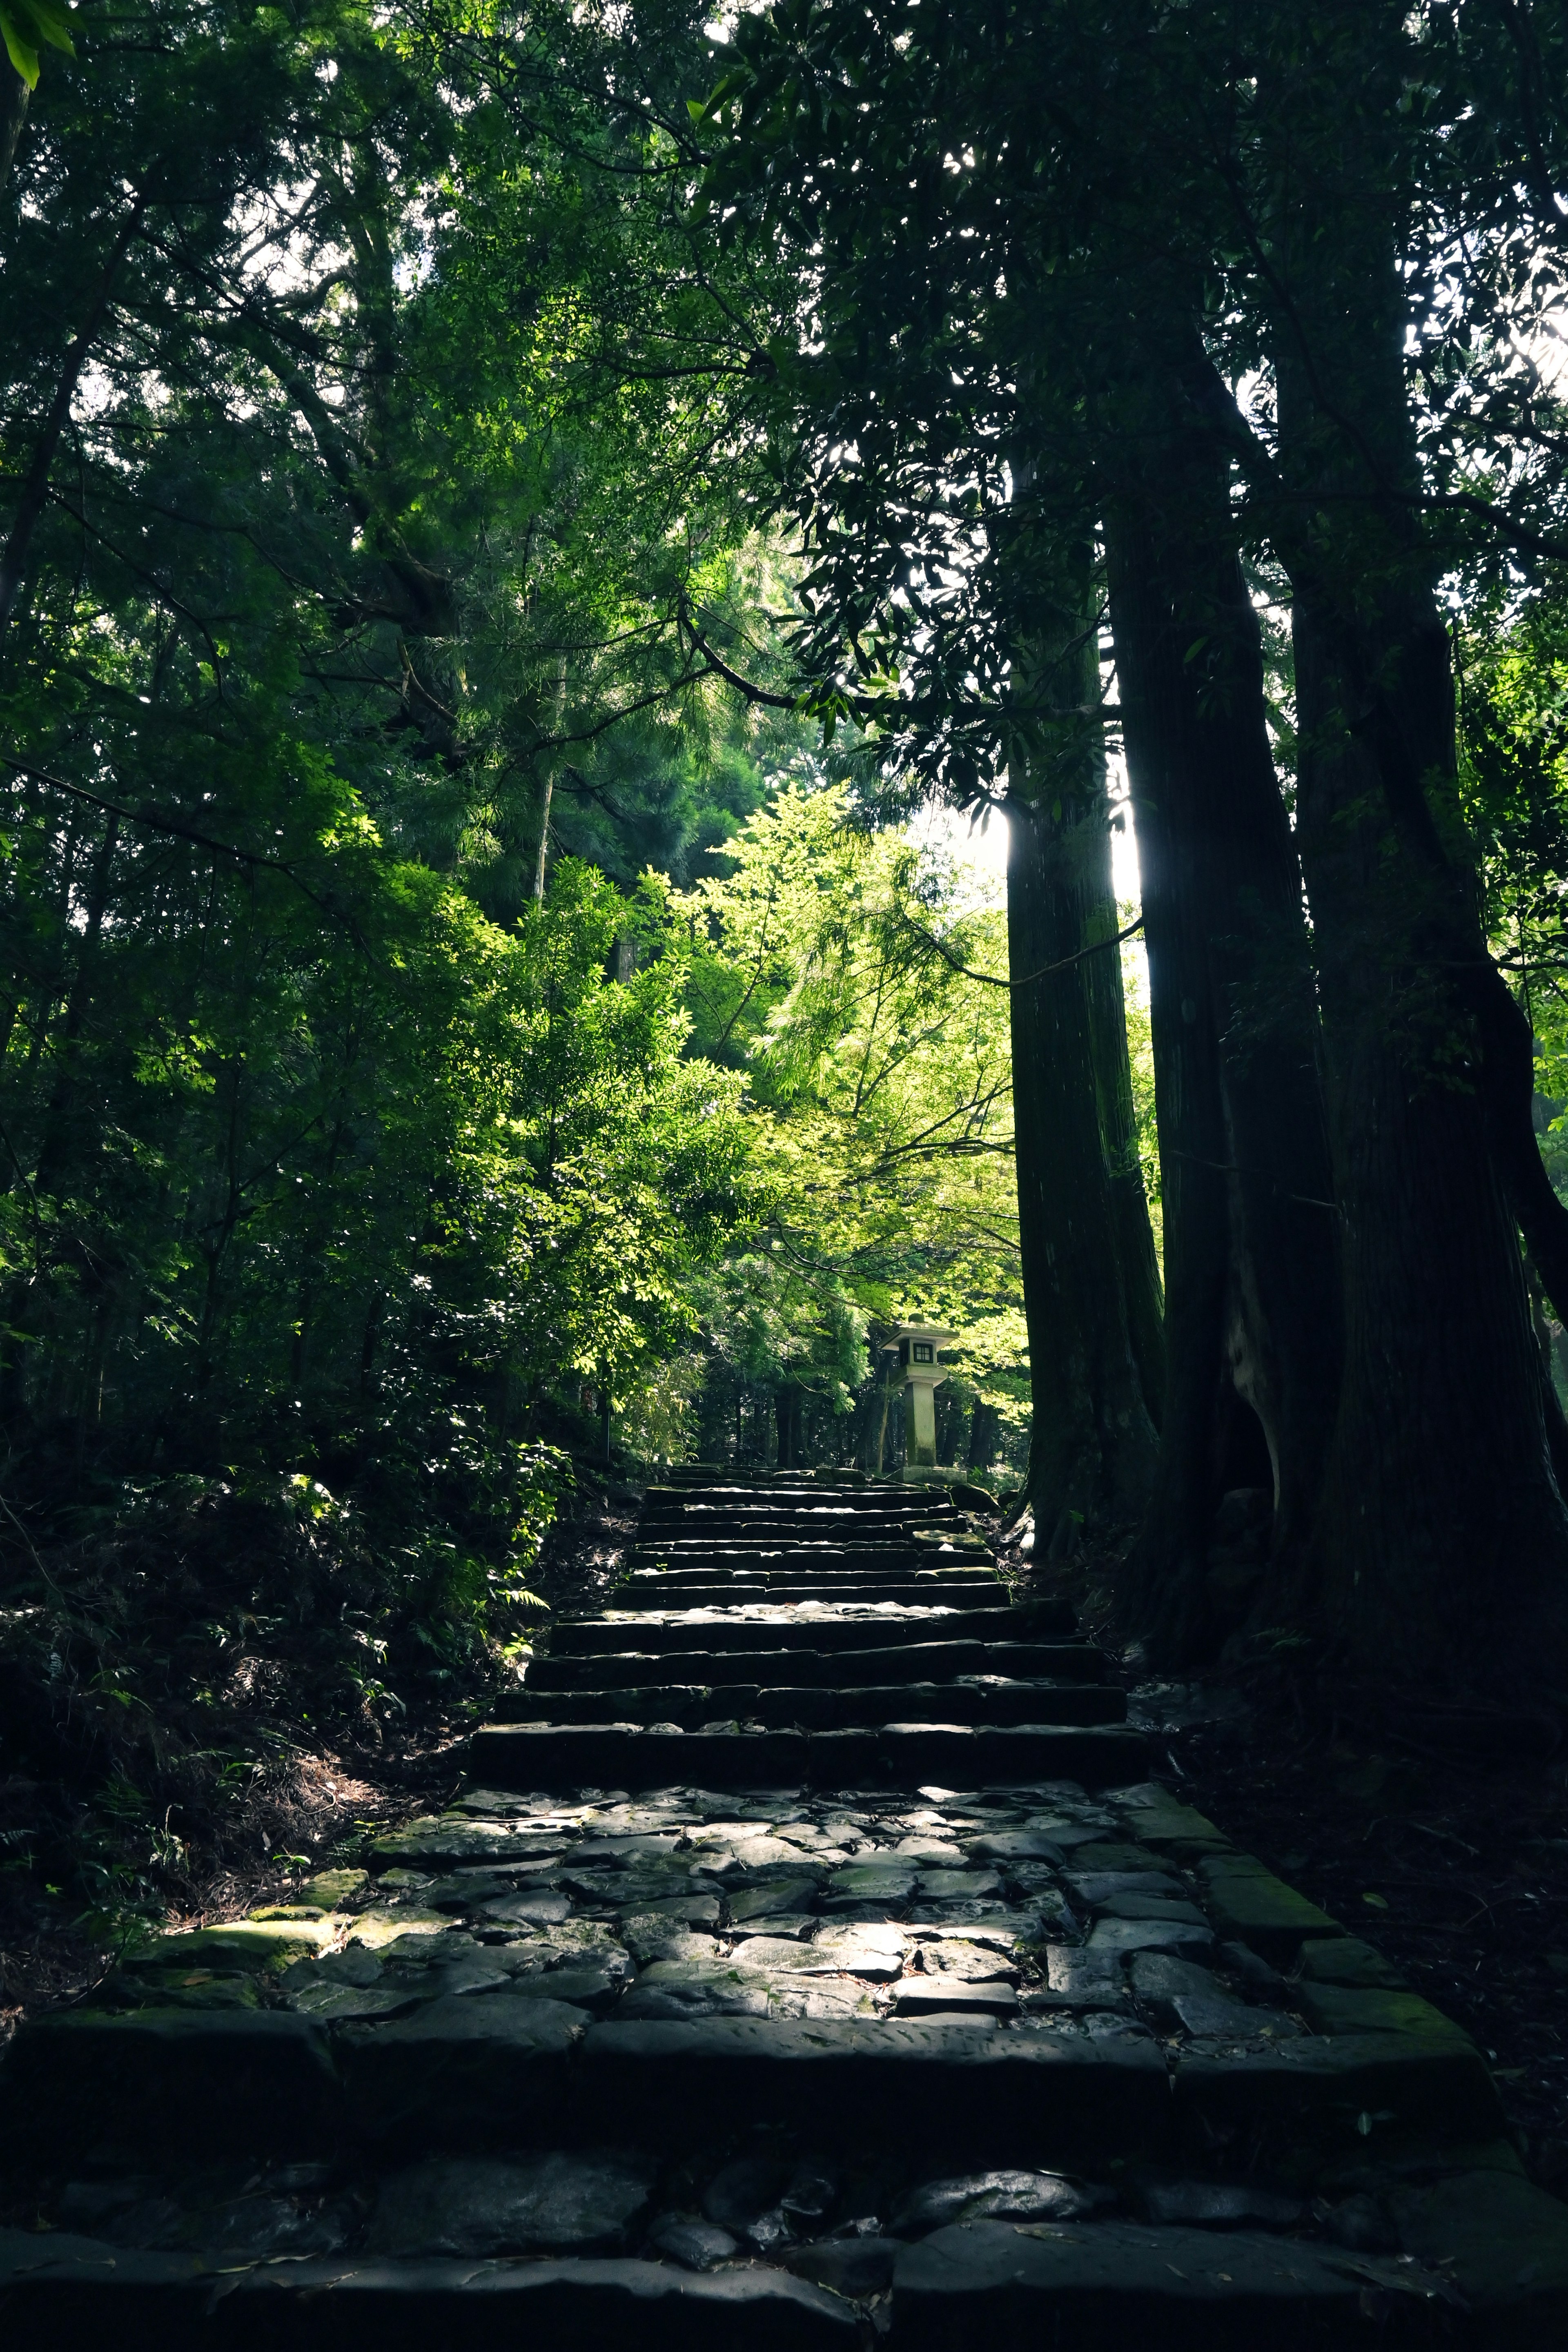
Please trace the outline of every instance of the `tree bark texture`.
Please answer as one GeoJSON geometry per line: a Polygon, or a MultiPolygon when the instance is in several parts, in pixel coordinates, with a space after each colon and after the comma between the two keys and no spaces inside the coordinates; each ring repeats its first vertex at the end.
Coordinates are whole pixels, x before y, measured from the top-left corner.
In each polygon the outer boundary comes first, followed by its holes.
{"type": "MultiPolygon", "coordinates": [[[[1158,1441],[1135,1344],[1141,1284],[1153,1268],[1141,1177],[1136,1184],[1144,1237],[1129,1244],[1131,1086],[1124,1023],[1111,1037],[1106,990],[1092,997],[1088,967],[1116,958],[1114,945],[1083,958],[1082,949],[1113,938],[1118,926],[1110,887],[1104,761],[1096,730],[1041,772],[1013,776],[1008,798],[1008,928],[1016,1133],[1022,1266],[1030,1349],[1033,1422],[1028,1487],[1044,1552],[1067,1552],[1084,1523],[1137,1518],[1148,1498],[1158,1441]]],[[[1098,709],[1098,636],[1079,613],[1071,616],[1056,648],[1038,650],[1036,676],[1066,711],[1098,709]]]]}
{"type": "Polygon", "coordinates": [[[8,58],[0,67],[0,88],[4,94],[0,99],[0,192],[4,189],[9,178],[26,115],[30,93],[26,82],[11,68],[8,58]]]}
{"type": "Polygon", "coordinates": [[[1227,1434],[1241,1405],[1256,1414],[1267,1442],[1275,1495],[1273,1603],[1299,1570],[1314,1515],[1334,1410],[1339,1369],[1338,1244],[1299,870],[1267,734],[1259,631],[1230,538],[1225,475],[1205,455],[1182,473],[1180,494],[1155,524],[1147,503],[1120,506],[1108,527],[1112,614],[1124,736],[1139,840],[1162,1160],[1168,1380],[1158,1487],[1123,1596],[1130,1619],[1169,1663],[1191,1662],[1222,1634],[1205,1587],[1214,1508],[1227,1482],[1227,1434]]]}
{"type": "MultiPolygon", "coordinates": [[[[1545,1185],[1529,1122],[1528,1026],[1486,950],[1471,852],[1458,799],[1454,701],[1448,649],[1415,497],[1419,481],[1403,363],[1406,296],[1398,268],[1398,207],[1374,133],[1398,93],[1377,84],[1375,57],[1363,79],[1366,100],[1310,124],[1316,166],[1282,210],[1276,362],[1279,391],[1279,550],[1292,572],[1299,728],[1299,838],[1314,923],[1329,1066],[1331,1129],[1344,1235],[1345,1370],[1325,1490],[1321,1553],[1328,1616],[1357,1665],[1449,1693],[1554,1688],[1568,1652],[1568,1518],[1552,1468],[1544,1376],[1531,1322],[1516,1215],[1555,1304],[1563,1212],[1545,1185]]],[[[1339,32],[1353,47],[1369,20],[1342,10],[1339,32]]]]}

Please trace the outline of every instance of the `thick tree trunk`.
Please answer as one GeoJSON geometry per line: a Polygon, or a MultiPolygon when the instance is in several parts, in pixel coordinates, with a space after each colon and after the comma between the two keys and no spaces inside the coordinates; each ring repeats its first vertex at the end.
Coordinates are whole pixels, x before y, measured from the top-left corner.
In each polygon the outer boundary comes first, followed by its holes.
{"type": "MultiPolygon", "coordinates": [[[[1400,94],[1370,49],[1356,104],[1309,124],[1316,163],[1311,183],[1284,190],[1276,342],[1282,476],[1276,541],[1292,572],[1300,745],[1298,824],[1320,965],[1337,1192],[1343,1210],[1346,1361],[1322,1519],[1322,1580],[1329,1618],[1360,1669],[1437,1693],[1560,1691],[1568,1657],[1568,1517],[1552,1471],[1543,1369],[1532,1333],[1515,1215],[1526,1211],[1542,1235],[1537,1257],[1550,1290],[1560,1204],[1521,1194],[1529,1100],[1510,1064],[1525,1023],[1487,953],[1456,782],[1455,717],[1447,645],[1413,493],[1419,486],[1403,363],[1406,305],[1379,126],[1400,94]]],[[[1347,56],[1377,24],[1346,8],[1335,22],[1347,56]]]]}
{"type": "MultiPolygon", "coordinates": [[[[1079,749],[1067,748],[1051,764],[1049,783],[1015,773],[1009,791],[1008,923],[1016,1137],[1021,1249],[1034,1413],[1028,1486],[1045,1552],[1066,1552],[1086,1522],[1125,1521],[1140,1516],[1151,1490],[1157,1441],[1133,1342],[1128,1271],[1142,1279],[1142,1252],[1126,1248],[1128,1213],[1116,1196],[1129,1171],[1111,1158],[1124,1137],[1102,1129],[1101,1101],[1130,1094],[1125,1030],[1112,1042],[1103,1003],[1093,1009],[1086,965],[1114,957],[1115,908],[1110,894],[1104,755],[1092,719],[1079,749]],[[1113,1052],[1121,1066],[1107,1076],[1101,1066],[1113,1052]]],[[[1096,632],[1072,614],[1054,648],[1040,648],[1034,668],[1042,691],[1067,711],[1094,711],[1100,698],[1096,632]]]]}
{"type": "Polygon", "coordinates": [[[1157,1492],[1123,1595],[1130,1620],[1174,1664],[1204,1654],[1226,1629],[1206,1596],[1207,1551],[1214,1511],[1226,1482],[1229,1432],[1249,1412],[1267,1442],[1275,1499],[1273,1603],[1299,1573],[1315,1510],[1335,1405],[1340,1354],[1337,1240],[1298,866],[1267,734],[1258,630],[1230,538],[1225,477],[1201,451],[1182,465],[1173,448],[1158,527],[1146,502],[1119,508],[1109,524],[1112,611],[1124,734],[1138,829],[1162,1158],[1168,1382],[1157,1492]]]}
{"type": "MultiPolygon", "coordinates": [[[[1431,922],[1428,881],[1401,851],[1343,651],[1343,623],[1299,589],[1294,621],[1301,750],[1299,793],[1300,837],[1320,957],[1338,1194],[1344,1207],[1346,1370],[1326,1493],[1322,1577],[1328,1614],[1363,1666],[1436,1687],[1514,1689],[1519,1674],[1554,1681],[1563,1658],[1568,1523],[1552,1465],[1543,1370],[1534,1343],[1517,1233],[1477,1076],[1477,1027],[1446,946],[1449,924],[1431,922]]],[[[1379,666],[1385,677],[1405,651],[1392,629],[1379,666]]]]}

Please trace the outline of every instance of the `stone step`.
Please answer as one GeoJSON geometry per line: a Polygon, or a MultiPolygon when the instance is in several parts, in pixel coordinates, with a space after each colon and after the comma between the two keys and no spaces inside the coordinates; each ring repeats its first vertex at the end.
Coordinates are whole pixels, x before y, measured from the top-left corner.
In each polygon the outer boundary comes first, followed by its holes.
{"type": "Polygon", "coordinates": [[[838,1729],[892,1721],[1011,1725],[1023,1723],[1086,1726],[1122,1723],[1126,1717],[1125,1694],[1113,1685],[987,1676],[984,1680],[828,1688],[792,1685],[677,1684],[531,1691],[527,1688],[496,1706],[496,1719],[504,1722],[675,1722],[689,1734],[720,1716],[779,1728],[838,1729]]]}
{"type": "Polygon", "coordinates": [[[821,1513],[914,1520],[926,1516],[950,1517],[959,1515],[946,1490],[929,1492],[902,1490],[882,1495],[847,1489],[805,1488],[719,1487],[702,1489],[649,1490],[641,1507],[645,1517],[725,1513],[791,1516],[821,1513]]]}
{"type": "Polygon", "coordinates": [[[648,1527],[641,1524],[629,1549],[658,1557],[696,1557],[732,1553],[738,1557],[777,1551],[808,1553],[814,1556],[856,1558],[883,1553],[901,1558],[922,1555],[991,1557],[984,1540],[963,1528],[841,1527],[776,1524],[763,1526],[729,1525],[709,1528],[648,1527]]]}
{"type": "Polygon", "coordinates": [[[4,2072],[5,2123],[47,2161],[114,2150],[147,2163],[174,2147],[215,2158],[236,2149],[306,2162],[344,2149],[373,2150],[378,2162],[436,2151],[487,2150],[526,2143],[542,2129],[551,2145],[573,2149],[637,2140],[671,2155],[722,2144],[738,2127],[810,2131],[826,2114],[851,2116],[863,2147],[898,2148],[905,2161],[965,2168],[1025,2163],[1090,2168],[1173,2156],[1177,2122],[1163,2053],[1152,2042],[1002,2032],[993,2019],[779,2021],[742,2017],[595,2023],[563,2002],[492,1996],[446,1998],[401,2021],[331,2027],[300,2016],[149,2010],[116,2017],[70,2011],[25,2027],[4,2072]]]}
{"type": "Polygon", "coordinates": [[[909,1584],[928,1596],[939,1583],[959,1590],[988,1591],[994,1602],[999,1598],[995,1565],[988,1557],[905,1555],[895,1563],[801,1553],[781,1554],[763,1550],[715,1559],[708,1554],[626,1554],[627,1575],[642,1583],[657,1577],[673,1593],[700,1582],[732,1584],[736,1601],[756,1597],[758,1591],[775,1584],[805,1584],[848,1598],[865,1597],[866,1589],[888,1583],[909,1584]]]}
{"type": "MultiPolygon", "coordinates": [[[[837,1686],[849,1672],[859,1684],[908,1685],[939,1682],[963,1675],[995,1674],[1016,1679],[1070,1680],[1093,1684],[1104,1679],[1104,1654],[1088,1643],[984,1643],[956,1639],[848,1652],[769,1648],[679,1653],[679,1681],[715,1687],[837,1686]]],[[[558,1653],[552,1643],[550,1653],[533,1659],[527,1669],[527,1691],[549,1692],[643,1687],[658,1680],[658,1656],[635,1648],[578,1655],[558,1653]]],[[[635,1636],[636,1625],[619,1629],[635,1636]]]]}
{"type": "Polygon", "coordinates": [[[1525,2179],[1479,2051],[1371,1950],[1159,1784],[1085,1792],[1068,1776],[993,1783],[974,1762],[997,1751],[975,1734],[961,1781],[877,1779],[804,1799],[800,1773],[733,1801],[679,1776],[650,1795],[469,1792],[447,1812],[382,1833],[354,1870],[306,1883],[321,1899],[131,1953],[88,2003],[22,2024],[0,2066],[0,2126],[20,2229],[0,2231],[0,2326],[15,2343],[170,2352],[454,2352],[500,2329],[569,2352],[1536,2352],[1568,2335],[1568,2212],[1525,2179]],[[792,2172],[823,2191],[816,2206],[777,2201],[792,2172]]]}
{"type": "MultiPolygon", "coordinates": [[[[966,2352],[980,2340],[995,2352],[1426,2352],[1426,2347],[1531,2352],[1559,2339],[1568,2315],[1563,2276],[1564,2230],[1542,2192],[1524,2189],[1510,2200],[1533,2260],[1514,2293],[1472,2248],[1456,2286],[1403,2261],[1246,2230],[1219,2232],[1105,2221],[1040,2228],[986,2220],[947,2226],[913,2243],[886,2241],[845,2247],[816,2265],[853,2290],[887,2280],[877,2337],[898,2352],[966,2352]]],[[[135,2252],[70,2233],[0,2231],[0,2314],[13,2340],[73,2347],[111,2343],[136,2352],[273,2352],[280,2341],[299,2352],[453,2352],[481,2331],[502,2341],[601,2352],[858,2352],[872,2325],[848,2296],[783,2269],[744,2265],[698,2276],[660,2261],[628,2258],[320,2258],[239,2267],[209,2255],[135,2252]]]]}
{"type": "Polygon", "coordinates": [[[655,2260],[601,2258],[478,2261],[447,2257],[291,2260],[279,2264],[242,2265],[188,2253],[129,2253],[123,2248],[58,2231],[43,2242],[32,2231],[0,2231],[0,2322],[13,2344],[49,2344],[66,2352],[110,2343],[125,2352],[452,2352],[479,2339],[582,2352],[859,2352],[860,2326],[854,2304],[781,2269],[736,2269],[704,2277],[655,2260]]]}
{"type": "Polygon", "coordinates": [[[647,1500],[693,1494],[796,1496],[808,1498],[897,1499],[925,1494],[946,1501],[951,1482],[912,1486],[902,1481],[868,1480],[859,1473],[824,1474],[810,1472],[720,1469],[695,1475],[695,1465],[664,1471],[658,1482],[646,1489],[647,1500]]]}
{"type": "Polygon", "coordinates": [[[918,1577],[702,1577],[679,1578],[642,1570],[615,1588],[609,1597],[613,1608],[662,1611],[740,1606],[749,1601],[784,1606],[810,1602],[940,1606],[959,1611],[994,1610],[1004,1591],[993,1573],[966,1580],[935,1571],[918,1577]]]}
{"type": "Polygon", "coordinates": [[[626,1719],[605,1724],[489,1723],[473,1734],[470,1769],[484,1787],[524,1791],[610,1786],[632,1790],[689,1785],[727,1790],[780,1787],[919,1786],[929,1781],[960,1788],[1071,1780],[1091,1788],[1134,1780],[1148,1768],[1145,1736],[1124,1727],[985,1726],[917,1721],[822,1731],[691,1732],[651,1730],[626,1719]]]}
{"type": "Polygon", "coordinates": [[[723,2144],[739,2127],[811,2132],[827,2116],[848,2119],[863,2149],[893,2147],[918,2170],[1026,2165],[1087,2171],[1177,2162],[1244,2143],[1259,2178],[1308,2178],[1354,2158],[1363,2115],[1388,2150],[1418,2130],[1438,2146],[1482,2147],[1503,2131],[1499,2095],[1475,2046],[1461,2033],[1356,2032],[1300,2038],[1260,2053],[1164,2049],[1151,2038],[1004,2028],[994,2017],[789,2020],[734,2015],[595,2021],[561,2000],[448,1995],[389,2021],[331,2024],[286,2012],[152,2009],[119,2015],[76,2010],[29,2021],[18,2031],[0,2080],[0,2116],[11,2144],[36,2151],[40,2168],[130,2159],[133,2172],[176,2149],[197,2160],[236,2153],[306,2162],[349,2148],[372,2152],[378,2164],[416,2154],[524,2147],[542,2133],[551,2146],[584,2148],[638,2140],[673,2155],[723,2144]]]}
{"type": "Polygon", "coordinates": [[[858,1468],[816,1466],[784,1470],[763,1465],[723,1463],[707,1465],[693,1464],[662,1465],[647,1492],[653,1494],[704,1488],[711,1490],[785,1488],[820,1493],[844,1492],[879,1495],[908,1493],[912,1489],[900,1477],[869,1477],[858,1468]]]}
{"type": "Polygon", "coordinates": [[[702,1488],[649,1488],[641,1506],[645,1513],[717,1510],[800,1512],[815,1511],[912,1516],[926,1514],[952,1515],[958,1508],[947,1488],[849,1489],[817,1486],[806,1488],[710,1486],[702,1488]]]}
{"type": "Polygon", "coordinates": [[[685,1512],[678,1517],[662,1517],[646,1511],[637,1526],[641,1543],[908,1543],[929,1533],[929,1541],[967,1539],[972,1529],[955,1515],[931,1519],[924,1515],[889,1518],[878,1513],[827,1510],[784,1517],[773,1512],[685,1512]]]}
{"type": "Polygon", "coordinates": [[[641,1511],[647,1522],[700,1524],[717,1519],[734,1519],[739,1522],[816,1523],[920,1528],[920,1524],[961,1524],[967,1517],[944,1496],[859,1496],[856,1494],[763,1494],[760,1491],[707,1489],[691,1494],[648,1494],[641,1511]]]}
{"type": "Polygon", "coordinates": [[[753,1651],[762,1647],[823,1651],[840,1654],[862,1648],[896,1648],[956,1636],[961,1622],[964,1638],[1006,1642],[1072,1635],[1072,1612],[1065,1604],[1041,1601],[986,1611],[958,1612],[945,1606],[900,1609],[876,1614],[827,1616],[820,1612],[796,1616],[726,1614],[658,1617],[632,1612],[563,1622],[551,1628],[551,1655],[559,1657],[626,1649],[634,1631],[637,1648],[656,1654],[673,1654],[690,1650],[753,1651]]]}
{"type": "Polygon", "coordinates": [[[942,2229],[899,2253],[893,2273],[891,2340],[900,2352],[954,2352],[983,2340],[992,2352],[1370,2352],[1477,2343],[1443,2284],[1391,2260],[1248,2231],[1157,2229],[1125,2222],[1028,2230],[984,2220],[942,2229]]]}
{"type": "Polygon", "coordinates": [[[984,1538],[962,1525],[947,1527],[823,1524],[806,1522],[759,1524],[730,1523],[707,1528],[684,1525],[651,1528],[640,1522],[636,1548],[696,1553],[714,1550],[801,1549],[853,1556],[868,1549],[939,1552],[950,1549],[990,1554],[984,1538]]]}
{"type": "Polygon", "coordinates": [[[856,1536],[782,1530],[663,1538],[643,1531],[628,1549],[629,1557],[690,1566],[798,1561],[826,1566],[837,1564],[866,1569],[885,1565],[896,1567],[941,1561],[954,1565],[988,1565],[994,1557],[980,1542],[918,1541],[908,1536],[893,1538],[876,1533],[856,1536]]]}

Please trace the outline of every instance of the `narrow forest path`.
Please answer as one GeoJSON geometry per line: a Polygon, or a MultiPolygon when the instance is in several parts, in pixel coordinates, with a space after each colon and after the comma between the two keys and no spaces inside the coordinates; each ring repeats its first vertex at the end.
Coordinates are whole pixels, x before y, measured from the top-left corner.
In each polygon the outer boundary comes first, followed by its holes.
{"type": "Polygon", "coordinates": [[[559,2347],[896,2347],[1118,2352],[1424,2345],[1540,2347],[1568,2317],[1568,2213],[1525,2179],[1480,2053],[1370,1949],[1156,1783],[1100,1654],[1051,1602],[1015,1604],[947,1491],[785,1476],[723,1484],[694,1475],[647,1496],[630,1574],[601,1614],[558,1625],[508,1714],[475,1735],[468,1793],[242,1924],[163,1938],[112,1977],[92,2006],[26,2023],[0,2071],[12,2226],[0,2233],[0,2314],[41,2340],[131,2346],[452,2347],[498,2321],[559,2347]]]}

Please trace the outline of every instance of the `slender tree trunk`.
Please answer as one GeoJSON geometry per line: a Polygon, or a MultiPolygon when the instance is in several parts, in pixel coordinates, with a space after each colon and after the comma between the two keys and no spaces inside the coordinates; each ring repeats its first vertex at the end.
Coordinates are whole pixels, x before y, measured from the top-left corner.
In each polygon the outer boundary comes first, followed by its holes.
{"type": "MultiPolygon", "coordinates": [[[[542,784],[540,826],[533,886],[533,898],[536,904],[542,904],[545,895],[547,862],[555,766],[558,754],[552,750],[546,766],[542,784]]],[[[563,714],[567,668],[566,659],[563,656],[558,664],[552,709],[552,724],[555,733],[559,735],[563,714]]]]}
{"type": "Polygon", "coordinates": [[[11,67],[8,58],[0,64],[0,83],[5,93],[0,100],[0,192],[8,181],[27,108],[29,94],[27,84],[11,67]]]}
{"type": "Polygon", "coordinates": [[[967,1460],[969,1469],[983,1472],[989,1467],[995,1451],[1000,1418],[997,1409],[977,1398],[973,1410],[967,1460]]]}
{"type": "MultiPolygon", "coordinates": [[[[1103,1005],[1098,1027],[1082,950],[1115,934],[1109,881],[1104,759],[1098,730],[1099,677],[1096,631],[1080,606],[1065,616],[1057,643],[1036,647],[1030,665],[1037,690],[1064,711],[1063,749],[1046,776],[1015,775],[1009,786],[1008,924],[1016,1142],[1022,1261],[1034,1412],[1028,1487],[1046,1552],[1067,1552],[1085,1523],[1137,1518],[1149,1497],[1157,1443],[1134,1345],[1116,1178],[1101,1120],[1107,1047],[1103,1005]]],[[[1118,1042],[1121,1072],[1128,1057],[1124,1027],[1118,1042]]]]}
{"type": "Polygon", "coordinates": [[[90,995],[117,846],[120,819],[110,814],[90,871],[77,961],[62,1030],[55,1045],[57,1071],[33,1181],[37,1192],[52,1192],[68,1166],[77,1094],[77,1049],[90,995]]]}
{"type": "Polygon", "coordinates": [[[864,1468],[873,1477],[881,1477],[892,1391],[885,1374],[879,1369],[868,1419],[864,1468]]]}
{"type": "Polygon", "coordinates": [[[1169,452],[1159,525],[1146,503],[1119,508],[1109,525],[1112,606],[1124,732],[1140,841],[1164,1207],[1168,1384],[1158,1489],[1127,1586],[1130,1616],[1173,1663],[1202,1655],[1219,1633],[1205,1589],[1210,1524],[1226,1479],[1226,1431],[1241,1404],[1256,1413],[1268,1444],[1275,1496],[1273,1602],[1299,1576],[1314,1516],[1335,1405],[1339,1369],[1338,1245],[1299,871],[1268,739],[1258,628],[1229,538],[1226,477],[1205,454],[1169,452]]]}
{"type": "Polygon", "coordinates": [[[46,500],[50,469],[68,417],[78,385],[110,306],[116,278],[141,227],[145,200],[138,195],[124,218],[89,299],[81,328],[65,354],[50,407],[42,425],[0,560],[0,631],[8,624],[19,595],[36,527],[46,500]]]}
{"type": "MultiPolygon", "coordinates": [[[[1140,1158],[1127,1037],[1125,1000],[1121,953],[1115,947],[1084,959],[1082,972],[1089,1019],[1102,1144],[1125,1297],[1129,1335],[1145,1407],[1157,1430],[1163,1418],[1166,1380],[1163,1290],[1140,1158]]],[[[1084,870],[1086,938],[1112,938],[1121,928],[1113,883],[1110,826],[1107,821],[1088,842],[1084,870]]]]}

